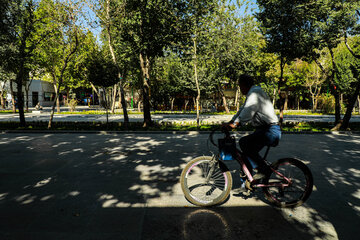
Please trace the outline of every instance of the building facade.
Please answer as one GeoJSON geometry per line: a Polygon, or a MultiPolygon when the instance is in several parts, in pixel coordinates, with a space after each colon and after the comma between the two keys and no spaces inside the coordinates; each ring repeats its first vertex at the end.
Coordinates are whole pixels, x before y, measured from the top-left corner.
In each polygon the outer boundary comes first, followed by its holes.
{"type": "MultiPolygon", "coordinates": [[[[24,98],[24,102],[28,101],[28,106],[31,107],[35,107],[38,103],[42,106],[44,107],[48,106],[52,106],[53,102],[55,98],[55,92],[54,87],[52,83],[40,80],[31,80],[30,83],[28,90],[28,92],[26,95],[26,90],[24,86],[22,89],[24,98]]],[[[6,94],[6,101],[10,106],[12,102],[12,98],[10,88],[10,83],[7,81],[4,86],[4,91],[6,94]]],[[[13,82],[13,87],[14,93],[15,99],[16,95],[17,87],[15,82],[13,82]]],[[[16,99],[15,100],[16,103],[16,99]]]]}

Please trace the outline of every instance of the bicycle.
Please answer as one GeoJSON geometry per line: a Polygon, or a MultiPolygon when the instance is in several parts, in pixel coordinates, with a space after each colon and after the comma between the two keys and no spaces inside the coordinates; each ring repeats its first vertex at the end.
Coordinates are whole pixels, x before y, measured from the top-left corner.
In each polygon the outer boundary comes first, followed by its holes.
{"type": "Polygon", "coordinates": [[[251,163],[245,155],[236,147],[235,138],[231,136],[228,130],[223,127],[222,131],[226,137],[222,139],[218,139],[218,145],[213,142],[213,135],[215,130],[211,132],[208,140],[219,149],[218,153],[211,156],[201,156],[194,159],[188,163],[182,171],[180,179],[181,187],[186,199],[195,205],[202,206],[209,206],[218,205],[224,202],[229,196],[233,182],[231,173],[225,163],[225,161],[235,159],[240,165],[240,177],[244,178],[248,191],[253,191],[261,187],[267,200],[272,204],[281,208],[294,208],[303,204],[309,197],[313,188],[313,178],[310,169],[300,160],[293,158],[283,158],[278,160],[273,163],[269,163],[266,159],[271,146],[267,146],[267,148],[263,158],[270,170],[262,180],[254,180],[251,168],[251,163]],[[220,146],[221,142],[231,146],[232,152],[224,152],[224,148],[220,146]]]}

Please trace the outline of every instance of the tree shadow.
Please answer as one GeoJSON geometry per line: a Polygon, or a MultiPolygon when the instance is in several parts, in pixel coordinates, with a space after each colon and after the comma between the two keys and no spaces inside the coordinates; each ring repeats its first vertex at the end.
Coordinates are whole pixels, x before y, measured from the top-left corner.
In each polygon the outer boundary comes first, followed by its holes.
{"type": "MultiPolygon", "coordinates": [[[[207,135],[194,133],[183,134],[4,134],[0,136],[0,233],[1,239],[68,239],[68,237],[80,239],[195,239],[188,236],[198,236],[198,239],[206,239],[207,234],[224,239],[278,239],[286,232],[288,239],[313,239],[317,238],[336,239],[346,239],[360,230],[345,224],[345,219],[355,224],[359,218],[358,206],[359,161],[355,146],[359,143],[359,136],[307,135],[285,135],[281,144],[270,153],[271,160],[291,156],[307,159],[307,163],[313,172],[316,189],[304,207],[293,210],[279,210],[265,204],[261,192],[251,196],[247,201],[232,195],[226,204],[211,209],[195,208],[184,199],[179,182],[179,176],[186,163],[196,156],[207,154],[206,143],[207,135]],[[225,221],[226,235],[221,227],[221,221],[225,221]],[[215,228],[205,232],[207,224],[215,228]],[[309,144],[309,138],[313,139],[317,144],[309,144]]],[[[235,189],[239,183],[236,164],[228,163],[233,175],[235,189]]]]}

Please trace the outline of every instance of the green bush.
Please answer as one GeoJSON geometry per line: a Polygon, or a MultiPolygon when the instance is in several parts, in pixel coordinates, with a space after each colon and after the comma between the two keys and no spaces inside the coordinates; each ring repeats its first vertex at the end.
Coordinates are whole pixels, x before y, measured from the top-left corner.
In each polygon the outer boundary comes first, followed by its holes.
{"type": "Polygon", "coordinates": [[[318,99],[318,106],[323,113],[330,113],[334,112],[335,106],[335,99],[333,95],[327,94],[322,94],[318,99]]]}

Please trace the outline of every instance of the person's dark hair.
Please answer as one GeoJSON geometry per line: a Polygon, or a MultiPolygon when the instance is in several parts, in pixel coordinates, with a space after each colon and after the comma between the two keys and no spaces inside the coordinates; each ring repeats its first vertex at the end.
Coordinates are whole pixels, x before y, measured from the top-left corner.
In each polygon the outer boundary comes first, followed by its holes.
{"type": "Polygon", "coordinates": [[[243,74],[239,76],[238,83],[239,85],[243,85],[249,87],[249,88],[254,85],[254,80],[252,76],[245,74],[243,74]]]}

